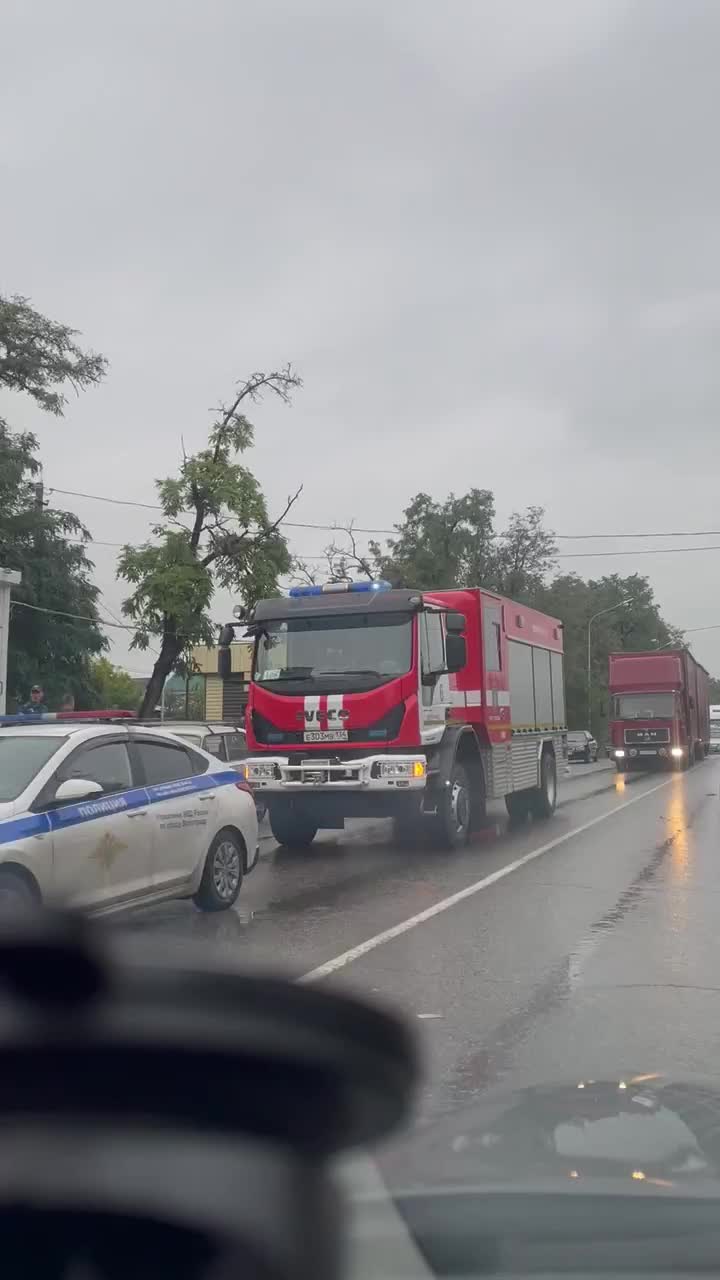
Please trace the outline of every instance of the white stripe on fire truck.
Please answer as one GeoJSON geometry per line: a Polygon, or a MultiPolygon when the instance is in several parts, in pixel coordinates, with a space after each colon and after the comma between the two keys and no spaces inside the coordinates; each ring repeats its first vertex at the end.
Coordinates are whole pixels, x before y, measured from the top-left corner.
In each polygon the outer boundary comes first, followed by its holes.
{"type": "Polygon", "coordinates": [[[344,694],[332,694],[327,696],[327,707],[328,719],[338,720],[337,713],[343,709],[344,694]],[[333,716],[331,713],[335,713],[333,716]]]}
{"type": "Polygon", "coordinates": [[[320,695],[311,695],[304,698],[304,716],[305,728],[317,728],[319,720],[320,700],[320,695]]]}
{"type": "Polygon", "coordinates": [[[471,706],[482,706],[482,691],[478,689],[474,690],[456,690],[450,689],[450,704],[456,707],[471,706]]]}

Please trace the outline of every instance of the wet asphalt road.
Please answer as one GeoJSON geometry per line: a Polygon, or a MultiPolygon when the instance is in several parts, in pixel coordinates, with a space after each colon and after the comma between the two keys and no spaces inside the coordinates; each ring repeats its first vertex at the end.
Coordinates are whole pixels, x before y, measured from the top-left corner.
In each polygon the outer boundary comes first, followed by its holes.
{"type": "Polygon", "coordinates": [[[316,972],[314,980],[357,990],[396,1005],[417,1024],[425,1051],[428,1082],[420,1106],[425,1117],[453,1110],[496,1082],[514,1088],[544,1080],[597,1078],[622,1071],[717,1075],[720,1064],[720,766],[713,757],[686,773],[617,776],[607,765],[577,766],[561,781],[560,804],[553,819],[509,830],[503,805],[491,805],[487,828],[460,855],[393,847],[388,823],[352,823],[345,833],[324,833],[308,852],[281,851],[266,837],[259,867],[244,885],[237,911],[206,917],[184,902],[137,913],[118,927],[191,958],[193,945],[243,969],[270,968],[298,976],[316,972]]]}

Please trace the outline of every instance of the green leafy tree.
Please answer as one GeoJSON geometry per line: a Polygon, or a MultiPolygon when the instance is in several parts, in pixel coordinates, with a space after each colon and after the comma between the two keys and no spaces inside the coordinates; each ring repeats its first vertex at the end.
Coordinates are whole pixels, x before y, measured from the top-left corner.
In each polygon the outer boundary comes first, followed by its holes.
{"type": "Polygon", "coordinates": [[[77,392],[101,381],[107,369],[106,359],[97,353],[83,351],[76,342],[77,331],[49,319],[32,308],[27,298],[17,295],[7,297],[0,294],[0,385],[10,390],[27,393],[46,411],[61,417],[67,402],[63,387],[69,385],[77,392]]]}
{"type": "Polygon", "coordinates": [[[556,546],[554,535],[544,527],[544,509],[539,506],[529,506],[525,512],[514,512],[511,516],[507,527],[495,540],[488,567],[487,584],[510,599],[530,603],[544,586],[548,574],[555,562],[556,546]]]}
{"type": "MultiPolygon", "coordinates": [[[[4,419],[0,418],[0,565],[22,571],[22,585],[13,589],[8,662],[8,692],[11,699],[25,701],[32,683],[41,683],[52,706],[69,690],[82,702],[90,696],[89,661],[105,647],[95,608],[98,593],[91,580],[92,564],[87,555],[88,531],[74,514],[45,507],[39,476],[38,442],[32,433],[13,433],[4,419]]],[[[107,368],[104,357],[81,348],[77,342],[77,331],[42,316],[23,296],[0,296],[0,388],[29,395],[43,410],[61,417],[66,403],[66,387],[78,391],[101,382],[107,368]]]]}
{"type": "Polygon", "coordinates": [[[709,686],[709,700],[711,705],[720,705],[720,678],[710,677],[709,686]]]}
{"type": "Polygon", "coordinates": [[[625,577],[615,574],[586,582],[574,573],[559,576],[536,593],[533,602],[542,610],[560,619],[563,625],[567,717],[570,727],[592,729],[601,741],[606,734],[608,717],[608,657],[610,652],[652,650],[670,643],[682,643],[681,633],[663,619],[647,577],[636,574],[625,577]],[[591,617],[591,722],[588,726],[587,637],[591,617]]]}
{"type": "Polygon", "coordinates": [[[90,659],[106,647],[96,609],[98,591],[91,581],[92,565],[87,553],[89,533],[74,514],[45,506],[38,480],[37,440],[29,433],[12,434],[0,420],[0,565],[21,571],[23,581],[12,591],[8,662],[8,694],[18,702],[25,702],[33,682],[43,684],[50,706],[56,706],[65,692],[72,691],[79,703],[86,705],[91,692],[90,659]]]}
{"type": "Polygon", "coordinates": [[[389,539],[385,550],[376,542],[370,542],[370,552],[376,573],[391,582],[393,586],[428,590],[461,585],[479,585],[484,582],[493,559],[493,536],[494,503],[492,493],[488,490],[474,488],[460,498],[451,493],[445,501],[438,502],[425,493],[418,493],[403,512],[404,519],[396,525],[397,537],[389,539]]]}
{"type": "Polygon", "coordinates": [[[245,404],[259,401],[266,394],[272,394],[288,405],[293,390],[303,385],[290,366],[279,371],[256,373],[240,384],[230,403],[220,406],[205,449],[183,457],[178,476],[156,482],[164,518],[152,530],[157,542],[122,548],[117,573],[134,588],[123,604],[123,613],[136,625],[132,645],[145,650],[154,636],[161,646],[141,706],[141,715],[148,715],[160,700],[166,677],[180,666],[193,643],[216,641],[209,611],[216,586],[235,591],[246,605],[278,592],[278,578],[291,570],[291,556],[278,526],[301,491],[290,497],[280,517],[270,521],[264,496],[254,474],[237,459],[253,445],[253,426],[243,412],[245,404]]]}
{"type": "Polygon", "coordinates": [[[91,663],[89,672],[91,696],[91,709],[107,709],[136,710],[141,700],[141,693],[134,679],[125,671],[114,665],[105,657],[100,657],[91,663]]]}

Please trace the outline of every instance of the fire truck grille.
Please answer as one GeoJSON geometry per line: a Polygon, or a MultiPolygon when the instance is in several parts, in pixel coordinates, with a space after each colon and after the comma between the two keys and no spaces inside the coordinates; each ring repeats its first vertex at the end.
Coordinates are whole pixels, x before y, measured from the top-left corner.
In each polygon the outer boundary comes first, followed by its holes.
{"type": "MultiPolygon", "coordinates": [[[[398,736],[405,711],[404,703],[400,703],[382,718],[363,728],[349,730],[347,743],[385,743],[392,740],[398,736]]],[[[270,746],[304,745],[303,729],[287,730],[279,728],[257,711],[253,711],[252,718],[254,736],[259,743],[270,746]]]]}

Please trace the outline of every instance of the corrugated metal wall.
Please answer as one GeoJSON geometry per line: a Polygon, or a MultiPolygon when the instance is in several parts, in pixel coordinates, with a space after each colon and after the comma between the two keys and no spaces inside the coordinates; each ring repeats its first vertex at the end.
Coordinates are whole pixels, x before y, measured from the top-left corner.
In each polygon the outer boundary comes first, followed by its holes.
{"type": "Polygon", "coordinates": [[[221,721],[223,709],[223,683],[219,675],[207,675],[205,686],[205,716],[208,721],[221,721]]]}

